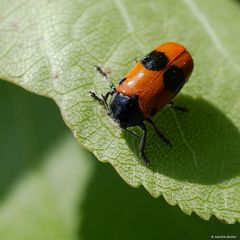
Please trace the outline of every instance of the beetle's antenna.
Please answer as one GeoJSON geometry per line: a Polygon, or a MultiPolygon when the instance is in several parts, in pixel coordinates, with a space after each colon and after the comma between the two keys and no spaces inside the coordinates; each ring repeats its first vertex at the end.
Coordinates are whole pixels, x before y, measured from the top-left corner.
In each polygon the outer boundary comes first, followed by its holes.
{"type": "Polygon", "coordinates": [[[96,69],[107,81],[109,85],[112,90],[115,90],[115,86],[114,85],[110,79],[107,72],[105,71],[104,70],[102,65],[100,64],[96,65],[95,64],[96,69]]]}

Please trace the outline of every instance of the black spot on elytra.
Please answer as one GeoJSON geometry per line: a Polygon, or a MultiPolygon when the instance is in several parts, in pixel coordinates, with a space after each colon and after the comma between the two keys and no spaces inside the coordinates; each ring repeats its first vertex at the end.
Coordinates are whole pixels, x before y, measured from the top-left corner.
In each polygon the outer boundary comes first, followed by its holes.
{"type": "Polygon", "coordinates": [[[119,85],[123,83],[126,79],[126,77],[122,79],[121,79],[119,83],[119,85]]]}
{"type": "Polygon", "coordinates": [[[149,69],[150,70],[157,71],[161,70],[164,66],[166,66],[168,62],[168,58],[167,57],[163,52],[159,52],[154,50],[144,57],[143,57],[142,61],[141,61],[145,68],[149,69]]]}
{"type": "Polygon", "coordinates": [[[176,91],[180,89],[183,85],[185,81],[185,79],[183,71],[178,67],[174,65],[172,66],[170,66],[167,71],[163,74],[163,78],[164,84],[167,89],[171,91],[176,91]]]}

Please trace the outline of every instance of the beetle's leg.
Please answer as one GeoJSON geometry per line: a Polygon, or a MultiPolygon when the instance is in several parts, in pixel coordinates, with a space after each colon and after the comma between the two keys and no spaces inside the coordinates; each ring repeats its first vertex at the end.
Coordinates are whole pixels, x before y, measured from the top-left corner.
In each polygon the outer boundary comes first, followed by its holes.
{"type": "Polygon", "coordinates": [[[104,66],[100,64],[96,65],[95,64],[96,69],[107,81],[109,85],[113,92],[115,90],[115,86],[114,85],[110,79],[109,76],[110,72],[108,70],[107,72],[105,68],[104,70],[104,66]]]}
{"type": "Polygon", "coordinates": [[[187,108],[176,105],[175,102],[172,101],[169,103],[170,107],[171,107],[175,110],[183,112],[189,112],[189,110],[187,108]]]}
{"type": "Polygon", "coordinates": [[[105,95],[101,94],[103,103],[106,109],[109,111],[109,109],[108,105],[107,100],[110,94],[112,95],[111,92],[107,92],[105,95]]]}
{"type": "Polygon", "coordinates": [[[137,64],[138,62],[139,64],[139,60],[136,58],[134,58],[133,65],[137,64]]]}
{"type": "Polygon", "coordinates": [[[127,128],[125,130],[129,132],[131,134],[139,139],[140,137],[135,133],[127,128]]]}
{"type": "Polygon", "coordinates": [[[138,126],[143,130],[143,135],[140,142],[139,149],[140,155],[143,160],[145,164],[149,166],[150,164],[150,163],[145,154],[146,136],[147,138],[147,129],[144,123],[142,123],[138,126]]]}
{"type": "Polygon", "coordinates": [[[152,125],[157,134],[166,144],[171,145],[173,145],[171,143],[164,135],[158,128],[155,124],[151,119],[144,119],[147,121],[152,125]]]}
{"type": "Polygon", "coordinates": [[[102,105],[104,104],[103,99],[99,97],[92,91],[89,92],[91,97],[92,97],[102,105]]]}
{"type": "Polygon", "coordinates": [[[109,110],[108,107],[108,105],[106,101],[110,93],[111,92],[108,92],[104,95],[101,94],[101,97],[103,98],[98,97],[93,91],[91,91],[89,92],[91,97],[93,97],[96,101],[100,102],[98,103],[102,105],[107,109],[105,110],[109,110]]]}
{"type": "Polygon", "coordinates": [[[105,95],[103,95],[101,94],[103,99],[104,99],[105,102],[107,102],[109,95],[113,95],[114,92],[112,91],[107,92],[105,95]]]}

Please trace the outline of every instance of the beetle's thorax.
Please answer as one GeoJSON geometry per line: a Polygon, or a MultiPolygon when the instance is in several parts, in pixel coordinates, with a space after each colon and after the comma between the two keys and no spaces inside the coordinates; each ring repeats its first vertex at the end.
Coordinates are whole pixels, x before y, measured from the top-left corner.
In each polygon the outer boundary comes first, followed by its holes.
{"type": "Polygon", "coordinates": [[[112,119],[116,122],[118,123],[121,128],[125,128],[138,125],[143,122],[144,119],[143,114],[139,108],[138,101],[138,96],[127,96],[121,93],[117,92],[115,92],[112,96],[109,105],[109,114],[112,119]]]}

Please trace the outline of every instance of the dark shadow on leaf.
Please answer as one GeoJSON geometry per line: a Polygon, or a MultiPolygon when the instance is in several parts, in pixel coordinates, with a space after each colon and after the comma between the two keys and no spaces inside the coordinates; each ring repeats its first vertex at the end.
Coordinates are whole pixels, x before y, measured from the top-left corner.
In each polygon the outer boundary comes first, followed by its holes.
{"type": "Polygon", "coordinates": [[[65,133],[67,129],[63,122],[59,111],[55,104],[50,99],[32,94],[16,86],[0,80],[0,107],[1,111],[0,116],[0,178],[0,201],[5,196],[12,186],[22,175],[31,169],[38,166],[41,163],[42,157],[61,135],[65,133]]]}
{"type": "Polygon", "coordinates": [[[238,224],[228,225],[222,223],[214,217],[207,221],[202,220],[194,214],[190,217],[184,214],[177,206],[173,207],[167,204],[165,200],[161,197],[157,199],[150,196],[142,187],[138,189],[129,187],[113,170],[110,165],[98,163],[96,159],[96,169],[87,189],[85,199],[81,204],[79,210],[80,226],[79,224],[78,240],[91,240],[95,239],[104,240],[112,240],[135,239],[139,240],[154,239],[166,239],[170,240],[181,239],[189,240],[196,239],[194,240],[210,239],[212,235],[238,235],[238,224]]]}
{"type": "Polygon", "coordinates": [[[236,2],[240,4],[240,0],[233,0],[236,2]]]}
{"type": "MultiPolygon", "coordinates": [[[[181,95],[177,100],[177,104],[185,107],[189,109],[188,113],[181,112],[168,108],[161,111],[153,120],[162,131],[169,138],[173,145],[172,147],[168,146],[159,139],[149,124],[148,126],[148,136],[146,152],[151,164],[150,168],[154,171],[176,179],[203,184],[212,184],[219,183],[239,175],[240,171],[240,135],[238,130],[225,114],[205,100],[199,98],[195,99],[181,95]]],[[[133,141],[131,136],[123,130],[123,133],[133,151],[137,152],[139,141],[133,141]]],[[[140,162],[142,160],[138,157],[140,162]]]]}

